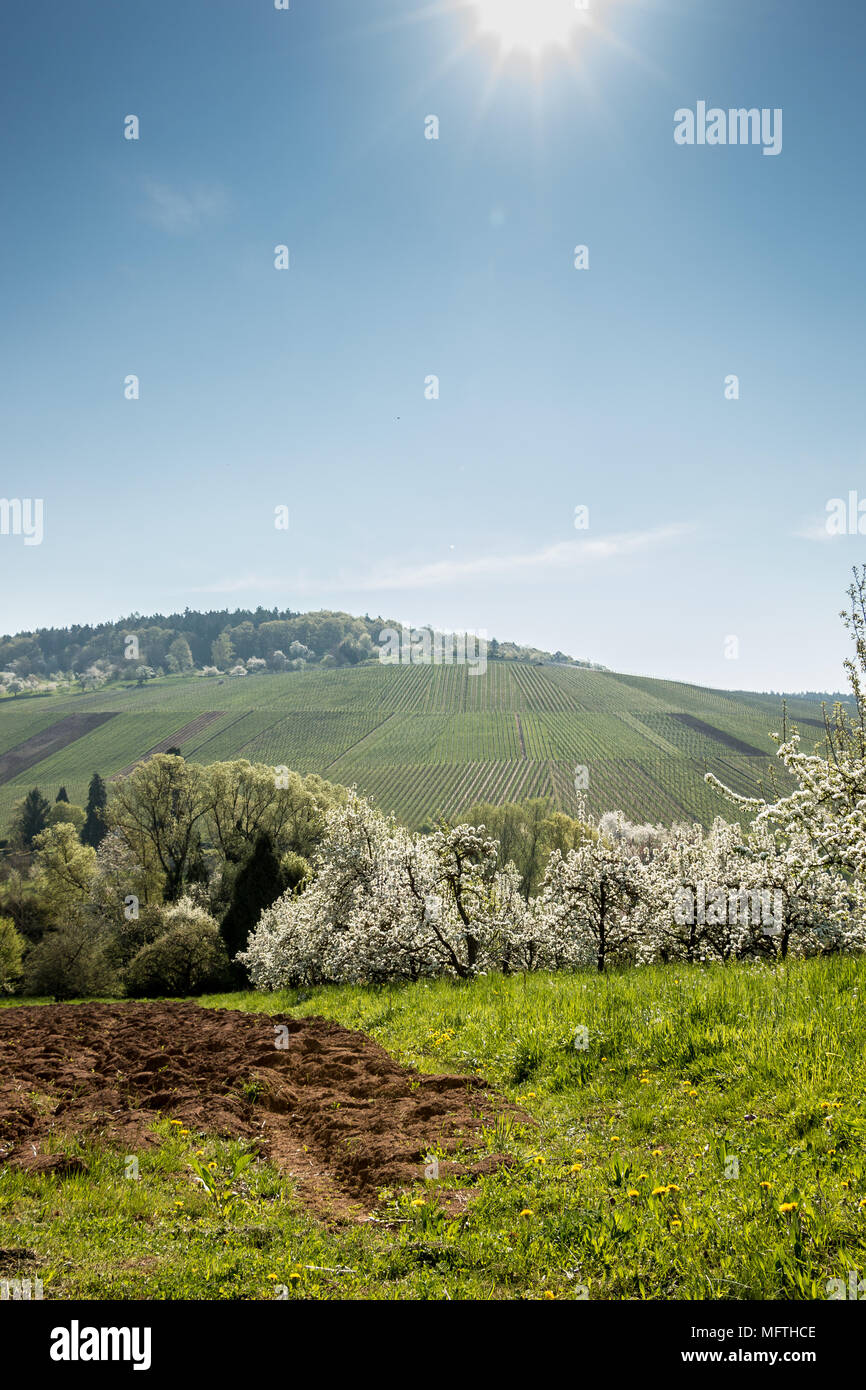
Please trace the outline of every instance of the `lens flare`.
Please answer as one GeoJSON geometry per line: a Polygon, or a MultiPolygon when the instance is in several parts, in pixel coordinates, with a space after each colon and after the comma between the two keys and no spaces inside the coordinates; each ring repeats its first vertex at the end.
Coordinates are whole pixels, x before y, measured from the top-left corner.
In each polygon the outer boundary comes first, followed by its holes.
{"type": "Polygon", "coordinates": [[[476,0],[474,7],[479,34],[495,37],[504,52],[522,51],[536,57],[549,47],[567,47],[578,27],[587,21],[589,15],[588,4],[579,0],[483,0],[476,0]]]}

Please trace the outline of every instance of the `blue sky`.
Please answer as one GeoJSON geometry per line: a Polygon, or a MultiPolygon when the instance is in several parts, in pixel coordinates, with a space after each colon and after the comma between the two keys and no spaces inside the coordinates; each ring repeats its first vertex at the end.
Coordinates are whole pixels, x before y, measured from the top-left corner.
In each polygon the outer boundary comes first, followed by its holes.
{"type": "Polygon", "coordinates": [[[269,0],[7,1],[0,10],[2,169],[1,495],[45,500],[45,540],[37,546],[0,534],[0,629],[8,631],[189,607],[331,607],[511,638],[642,673],[739,689],[839,688],[848,643],[837,617],[853,564],[866,560],[866,537],[826,535],[826,502],[866,488],[864,449],[863,67],[866,9],[856,0],[819,9],[804,0],[591,0],[591,22],[538,62],[479,31],[476,5],[400,0],[294,0],[284,13],[269,0]],[[783,151],[674,144],[674,111],[708,105],[783,109],[783,151]],[[140,117],[140,140],[122,138],[126,115],[140,117]],[[575,245],[589,246],[589,270],[574,270],[575,245]],[[276,245],[290,247],[290,270],[274,269],[276,245]],[[140,377],[140,399],[123,398],[127,375],[140,377]],[[576,506],[589,506],[589,530],[574,530],[576,506]],[[727,375],[740,377],[740,399],[725,400],[727,375]],[[290,507],[288,531],[273,526],[278,505],[290,507]],[[425,400],[425,378],[437,375],[440,399],[425,400]],[[439,117],[439,140],[424,139],[428,115],[439,117]]]}

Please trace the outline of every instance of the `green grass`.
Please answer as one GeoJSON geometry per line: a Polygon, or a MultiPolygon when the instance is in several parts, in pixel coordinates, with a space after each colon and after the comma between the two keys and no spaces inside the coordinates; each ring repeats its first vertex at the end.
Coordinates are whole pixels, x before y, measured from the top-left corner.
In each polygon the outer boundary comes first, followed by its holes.
{"type": "Polygon", "coordinates": [[[278,1282],[294,1297],[402,1299],[744,1299],[823,1299],[827,1279],[866,1269],[866,1094],[864,1064],[866,961],[839,958],[763,967],[668,967],[610,975],[490,977],[465,985],[440,982],[391,989],[350,987],[210,997],[205,1005],[325,1016],[373,1036],[400,1059],[425,1071],[479,1071],[523,1107],[536,1123],[526,1127],[503,1124],[485,1135],[483,1148],[515,1154],[515,1167],[481,1180],[466,1216],[454,1222],[437,1212],[430,1188],[381,1195],[377,1214],[383,1224],[327,1230],[300,1208],[290,1182],[260,1162],[231,1177],[243,1147],[180,1134],[163,1119],[160,1148],[140,1154],[140,1181],[124,1179],[124,1155],[88,1148],[89,1174],[63,1179],[4,1174],[0,1178],[0,1245],[36,1250],[47,1297],[268,1298],[278,1282]],[[211,1198],[194,1182],[189,1159],[199,1147],[218,1165],[226,1198],[211,1198]],[[587,1050],[573,1046],[577,1029],[587,1029],[587,1050]]]}
{"type": "MultiPolygon", "coordinates": [[[[207,711],[224,711],[223,718],[180,742],[184,756],[203,763],[240,757],[321,775],[358,788],[413,827],[439,815],[454,817],[472,801],[547,796],[565,811],[575,810],[574,766],[589,767],[588,805],[595,814],[618,807],[634,818],[665,822],[686,818],[709,824],[716,814],[733,814],[727,803],[702,781],[709,769],[740,791],[754,795],[775,755],[768,733],[780,725],[779,703],[766,696],[734,695],[671,682],[572,668],[489,663],[486,674],[472,676],[466,667],[384,667],[375,663],[348,670],[318,670],[223,681],[198,677],[171,677],[138,688],[120,684],[91,693],[0,701],[0,750],[7,750],[70,712],[116,711],[115,718],[0,787],[0,826],[5,822],[13,802],[35,784],[52,797],[63,782],[73,800],[83,801],[92,771],[113,775],[207,711]],[[725,746],[726,734],[767,755],[751,756],[725,746]],[[716,732],[692,728],[676,715],[693,715],[716,732]]],[[[819,706],[794,699],[794,714],[819,719],[819,706]]],[[[803,725],[804,743],[811,747],[821,732],[814,725],[803,725]]]]}

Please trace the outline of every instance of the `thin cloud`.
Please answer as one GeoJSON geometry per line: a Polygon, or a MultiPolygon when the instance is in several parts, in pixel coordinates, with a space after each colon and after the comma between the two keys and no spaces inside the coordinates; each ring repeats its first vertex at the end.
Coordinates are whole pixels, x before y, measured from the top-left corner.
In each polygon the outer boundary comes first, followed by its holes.
{"type": "Polygon", "coordinates": [[[367,578],[350,587],[366,591],[417,589],[444,587],[472,579],[540,578],[636,554],[686,535],[693,528],[683,525],[675,525],[642,532],[622,533],[596,539],[565,541],[531,553],[481,557],[465,560],[451,559],[384,572],[367,578]]]}
{"type": "Polygon", "coordinates": [[[198,185],[188,190],[177,189],[150,179],[143,183],[144,201],[143,214],[150,222],[173,234],[181,234],[194,231],[224,215],[228,205],[227,195],[221,187],[198,185]]]}
{"type": "Polygon", "coordinates": [[[820,521],[809,522],[791,533],[796,538],[817,542],[826,542],[836,538],[827,528],[827,523],[824,519],[820,521]]]}
{"type": "MultiPolygon", "coordinates": [[[[291,584],[294,593],[375,593],[441,589],[473,580],[538,580],[632,556],[667,545],[693,532],[695,528],[689,524],[675,524],[645,531],[621,533],[595,539],[568,540],[528,553],[482,556],[466,560],[450,559],[412,566],[399,567],[359,576],[344,576],[319,582],[307,579],[291,584]]],[[[192,592],[217,594],[285,589],[287,580],[249,575],[196,588],[192,592]]]]}

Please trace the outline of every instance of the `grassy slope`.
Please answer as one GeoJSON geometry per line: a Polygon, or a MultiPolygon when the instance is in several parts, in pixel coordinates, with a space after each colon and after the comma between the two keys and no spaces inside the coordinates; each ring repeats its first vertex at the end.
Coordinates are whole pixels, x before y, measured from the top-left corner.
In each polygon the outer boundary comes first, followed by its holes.
{"type": "MultiPolygon", "coordinates": [[[[207,711],[224,711],[223,717],[182,743],[184,755],[204,762],[238,756],[320,774],[358,787],[413,826],[439,813],[452,816],[472,800],[506,800],[544,793],[566,810],[574,808],[574,766],[589,767],[589,808],[598,812],[618,806],[637,819],[710,819],[727,807],[701,780],[710,768],[740,791],[753,792],[774,758],[768,733],[780,724],[778,703],[769,697],[732,695],[677,683],[577,669],[491,663],[485,675],[472,676],[466,668],[389,668],[375,664],[352,670],[318,671],[217,681],[198,677],[167,678],[142,689],[115,686],[97,693],[0,702],[0,753],[68,713],[113,709],[119,716],[0,787],[0,823],[15,799],[36,783],[52,798],[63,781],[72,799],[82,801],[94,769],[109,777],[207,711]],[[734,751],[722,741],[729,735],[755,752],[734,751]]],[[[795,700],[791,712],[816,721],[820,708],[795,700]]],[[[804,737],[814,741],[821,732],[814,724],[803,724],[804,737]]]]}
{"type": "Polygon", "coordinates": [[[538,1127],[489,1134],[490,1150],[508,1149],[519,1159],[512,1170],[483,1180],[467,1218],[452,1223],[437,1215],[423,1182],[414,1196],[383,1195],[378,1215],[394,1224],[327,1231],[299,1208],[288,1185],[267,1165],[254,1165],[236,1182],[230,1176],[240,1148],[178,1133],[167,1114],[158,1124],[166,1141],[158,1151],[141,1154],[141,1181],[124,1180],[124,1157],[90,1149],[91,1173],[63,1180],[0,1175],[0,1246],[32,1248],[43,1261],[19,1271],[42,1274],[47,1297],[271,1298],[278,1283],[291,1289],[290,1298],[576,1298],[583,1284],[590,1299],[810,1299],[826,1297],[826,1281],[866,1267],[866,1126],[863,1060],[865,961],[832,958],[764,968],[662,968],[611,976],[491,977],[463,986],[443,982],[396,989],[340,988],[293,995],[224,996],[203,1002],[222,1006],[321,1014],[369,1032],[403,1061],[428,1071],[479,1070],[532,1114],[538,1127]],[[238,1198],[213,1201],[192,1184],[187,1158],[198,1147],[215,1163],[238,1198]],[[576,1052],[572,1040],[579,1025],[589,1029],[589,1049],[576,1052]]]}

